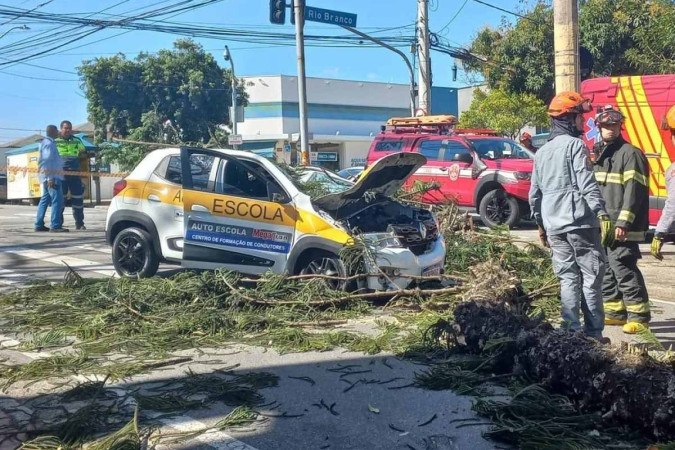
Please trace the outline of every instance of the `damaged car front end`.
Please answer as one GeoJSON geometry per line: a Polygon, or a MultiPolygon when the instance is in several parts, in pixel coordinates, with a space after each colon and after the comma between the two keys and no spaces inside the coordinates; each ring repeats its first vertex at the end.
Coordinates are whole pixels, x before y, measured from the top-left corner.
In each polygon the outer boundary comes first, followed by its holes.
{"type": "Polygon", "coordinates": [[[364,244],[363,269],[369,276],[361,287],[373,290],[389,290],[404,289],[410,286],[416,278],[437,276],[443,273],[446,249],[444,240],[435,217],[431,211],[396,200],[392,197],[403,185],[407,178],[426,162],[426,157],[416,153],[395,153],[380,159],[365,171],[354,186],[345,191],[324,196],[312,201],[315,207],[327,214],[352,235],[356,241],[364,244]]]}

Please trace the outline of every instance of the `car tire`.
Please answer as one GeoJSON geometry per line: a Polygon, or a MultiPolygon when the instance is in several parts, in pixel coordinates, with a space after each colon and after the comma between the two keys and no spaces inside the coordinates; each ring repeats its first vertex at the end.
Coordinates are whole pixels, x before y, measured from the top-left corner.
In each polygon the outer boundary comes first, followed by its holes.
{"type": "Polygon", "coordinates": [[[136,277],[141,278],[152,277],[157,271],[159,264],[159,258],[153,246],[152,238],[148,232],[142,229],[134,227],[124,229],[117,234],[113,242],[112,249],[112,256],[113,264],[118,274],[123,277],[136,277]]]}
{"type": "MultiPolygon", "coordinates": [[[[307,255],[300,264],[298,274],[301,275],[323,275],[347,278],[347,270],[342,260],[336,255],[329,252],[317,251],[307,255]]],[[[347,290],[347,280],[335,280],[323,279],[333,290],[347,290]]]]}
{"type": "Polygon", "coordinates": [[[494,189],[486,194],[482,199],[479,206],[479,211],[480,217],[483,223],[490,228],[494,228],[501,225],[506,225],[510,228],[516,225],[520,220],[520,208],[517,199],[509,195],[504,191],[500,189],[494,189]]]}

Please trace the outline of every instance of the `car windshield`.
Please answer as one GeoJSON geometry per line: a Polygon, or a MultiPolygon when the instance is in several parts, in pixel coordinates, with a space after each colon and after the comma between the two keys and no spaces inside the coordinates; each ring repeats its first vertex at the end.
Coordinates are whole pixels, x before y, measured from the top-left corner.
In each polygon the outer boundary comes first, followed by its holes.
{"type": "Polygon", "coordinates": [[[316,198],[327,194],[341,192],[350,188],[354,183],[348,180],[342,178],[328,170],[308,167],[306,168],[302,166],[294,167],[284,164],[276,164],[279,168],[298,189],[311,197],[316,198]]]}
{"type": "Polygon", "coordinates": [[[492,160],[501,159],[534,159],[534,154],[511,139],[503,138],[483,138],[479,139],[467,139],[475,148],[479,156],[483,159],[488,159],[492,160]]]}

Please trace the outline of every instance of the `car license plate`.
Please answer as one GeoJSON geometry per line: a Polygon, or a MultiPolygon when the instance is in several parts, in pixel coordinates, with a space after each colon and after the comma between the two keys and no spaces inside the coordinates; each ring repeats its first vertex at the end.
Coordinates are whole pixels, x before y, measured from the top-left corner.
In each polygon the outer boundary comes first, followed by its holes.
{"type": "Polygon", "coordinates": [[[422,276],[438,276],[442,273],[441,272],[442,265],[438,264],[432,266],[430,266],[422,270],[422,276]]]}

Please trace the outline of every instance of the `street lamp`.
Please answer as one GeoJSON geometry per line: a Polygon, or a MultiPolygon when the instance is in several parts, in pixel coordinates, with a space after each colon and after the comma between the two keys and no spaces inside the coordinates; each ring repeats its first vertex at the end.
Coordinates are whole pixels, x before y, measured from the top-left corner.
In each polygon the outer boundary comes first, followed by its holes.
{"type": "Polygon", "coordinates": [[[1,35],[0,34],[0,38],[2,38],[6,35],[13,30],[18,29],[23,30],[27,30],[31,29],[29,27],[25,25],[21,25],[21,26],[12,27],[1,35]]]}
{"type": "MultiPolygon", "coordinates": [[[[237,127],[236,112],[237,100],[236,81],[234,65],[232,56],[227,45],[226,44],[223,56],[225,60],[230,62],[231,72],[231,83],[232,107],[230,115],[232,126],[232,134],[237,136],[237,127]]],[[[233,148],[236,149],[238,146],[233,144],[233,148]]]]}

